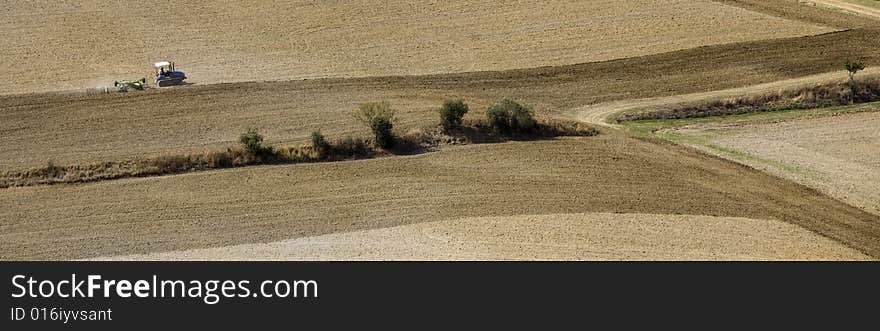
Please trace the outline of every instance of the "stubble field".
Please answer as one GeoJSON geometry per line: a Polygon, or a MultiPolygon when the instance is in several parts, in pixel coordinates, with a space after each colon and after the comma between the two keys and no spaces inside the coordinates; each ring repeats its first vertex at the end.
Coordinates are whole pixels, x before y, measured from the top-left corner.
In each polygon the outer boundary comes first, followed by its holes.
{"type": "Polygon", "coordinates": [[[294,79],[299,78],[434,74],[554,66],[635,57],[709,45],[819,34],[833,29],[804,22],[794,21],[705,0],[567,1],[510,0],[501,1],[280,1],[219,2],[207,0],[191,1],[113,2],[94,0],[70,2],[42,1],[0,1],[5,9],[0,16],[0,29],[6,34],[0,41],[0,73],[6,78],[0,82],[0,94],[80,89],[110,85],[115,80],[140,78],[149,75],[152,62],[167,59],[177,61],[194,82],[207,83],[294,79]]]}
{"type": "Polygon", "coordinates": [[[750,162],[756,167],[813,186],[837,198],[876,214],[880,214],[880,111],[876,110],[869,112],[803,119],[771,123],[757,123],[727,128],[713,143],[754,156],[761,160],[768,160],[787,166],[781,167],[770,166],[765,162],[750,162]]]}
{"type": "MultiPolygon", "coordinates": [[[[2,259],[68,259],[170,251],[265,242],[466,217],[583,213],[588,212],[727,216],[788,222],[843,243],[871,256],[880,255],[876,236],[880,231],[879,217],[860,211],[807,188],[694,151],[636,140],[611,131],[597,137],[465,146],[430,154],[357,161],[281,166],[265,166],[75,185],[6,188],[0,201],[0,218],[7,220],[0,238],[2,259]]],[[[711,241],[706,232],[684,230],[676,236],[691,236],[697,242],[711,241]]]]}
{"type": "Polygon", "coordinates": [[[868,256],[832,240],[784,222],[743,218],[679,215],[585,213],[579,214],[524,215],[505,217],[481,217],[429,222],[292,239],[276,242],[136,255],[102,257],[97,260],[347,260],[518,260],[759,260],[870,260],[868,256]]]}
{"type": "MultiPolygon", "coordinates": [[[[114,80],[117,75],[145,75],[144,65],[162,56],[184,63],[197,86],[125,94],[33,94],[0,96],[0,170],[18,170],[44,166],[48,162],[77,164],[227,148],[247,126],[259,128],[273,145],[303,143],[311,130],[320,129],[332,138],[368,135],[350,115],[360,101],[389,100],[399,111],[398,131],[437,124],[436,108],[444,98],[464,97],[472,106],[471,118],[480,117],[485,106],[503,97],[513,97],[535,107],[542,116],[577,118],[577,110],[596,103],[672,96],[755,85],[838,70],[840,59],[856,55],[870,65],[880,63],[877,22],[792,1],[650,1],[621,6],[619,1],[539,2],[388,2],[380,9],[375,2],[257,2],[249,6],[214,2],[160,3],[152,13],[145,4],[16,2],[0,23],[13,37],[3,39],[3,67],[13,79],[0,83],[2,93],[78,89],[114,80]],[[173,12],[183,22],[159,29],[152,22],[173,12]],[[274,79],[279,82],[207,83],[274,79]],[[282,81],[302,77],[338,77],[300,81],[282,81]],[[31,20],[39,11],[47,21],[31,20]]],[[[856,259],[880,257],[880,218],[793,182],[673,144],[637,139],[608,127],[601,136],[454,147],[427,154],[346,162],[254,167],[84,184],[11,188],[0,191],[0,259],[75,259],[172,252],[145,258],[253,258],[355,258],[358,253],[376,259],[461,258],[540,259],[856,259]],[[414,230],[442,233],[463,251],[445,255],[447,244],[405,241],[414,230]],[[556,240],[568,243],[531,257],[509,253],[556,240]],[[306,256],[285,253],[290,242],[308,247],[306,256]],[[266,243],[271,248],[258,255],[234,255],[266,243]],[[529,236],[543,231],[558,235],[544,238],[529,236]],[[350,248],[374,245],[370,254],[350,248]],[[337,240],[342,245],[321,246],[322,240],[337,240]]]]}

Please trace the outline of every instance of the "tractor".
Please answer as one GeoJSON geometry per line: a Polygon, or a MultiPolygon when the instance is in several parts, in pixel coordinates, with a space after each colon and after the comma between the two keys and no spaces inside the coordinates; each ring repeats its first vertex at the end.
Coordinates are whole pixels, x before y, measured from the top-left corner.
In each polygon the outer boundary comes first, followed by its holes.
{"type": "Polygon", "coordinates": [[[185,79],[187,78],[184,72],[175,70],[175,66],[173,62],[164,61],[153,64],[156,69],[156,83],[158,87],[161,87],[177,85],[181,85],[185,84],[185,79]]]}
{"type": "Polygon", "coordinates": [[[119,92],[128,92],[129,88],[133,88],[139,90],[144,90],[146,85],[146,80],[147,79],[143,78],[139,80],[132,80],[114,81],[114,85],[119,92]]]}

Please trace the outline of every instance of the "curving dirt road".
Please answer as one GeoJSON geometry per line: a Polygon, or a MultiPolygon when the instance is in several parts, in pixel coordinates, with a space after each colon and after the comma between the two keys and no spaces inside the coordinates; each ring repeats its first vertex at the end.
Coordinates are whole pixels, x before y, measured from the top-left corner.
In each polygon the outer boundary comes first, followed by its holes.
{"type": "MultiPolygon", "coordinates": [[[[0,259],[70,259],[199,249],[295,240],[316,243],[331,236],[346,244],[346,233],[362,234],[370,238],[400,235],[401,226],[449,219],[450,227],[431,228],[439,234],[448,229],[453,243],[472,216],[486,222],[484,242],[457,241],[469,251],[481,251],[487,242],[523,250],[539,247],[530,235],[541,235],[566,226],[584,226],[583,236],[601,233],[600,227],[624,231],[627,219],[656,223],[651,231],[676,230],[671,243],[637,243],[627,247],[658,247],[656,256],[630,248],[602,255],[577,255],[590,250],[578,245],[562,247],[573,256],[620,258],[670,258],[665,253],[709,259],[718,255],[748,259],[729,237],[730,251],[716,251],[714,227],[744,230],[739,237],[757,252],[754,258],[798,258],[808,254],[811,244],[825,241],[790,228],[805,229],[880,259],[880,218],[809,188],[682,147],[650,143],[610,130],[598,137],[466,146],[429,154],[347,162],[240,168],[164,177],[138,178],[87,184],[6,189],[0,192],[0,259]],[[791,252],[773,252],[762,244],[782,238],[793,239],[791,252]],[[694,216],[695,224],[678,215],[652,219],[633,214],[713,215],[718,217],[694,216]],[[516,215],[574,213],[582,216],[529,217],[516,215]],[[595,213],[628,213],[623,219],[610,216],[583,216],[595,213]],[[514,225],[512,229],[496,229],[491,226],[514,225]],[[725,224],[743,221],[745,228],[725,224]]],[[[0,131],[10,143],[0,145],[2,167],[44,166],[46,159],[74,163],[216,147],[232,142],[246,125],[261,125],[271,143],[304,141],[310,131],[325,126],[343,128],[330,133],[335,136],[350,133],[350,111],[356,103],[384,97],[403,107],[401,117],[405,123],[436,123],[434,109],[444,97],[463,97],[477,109],[502,97],[515,97],[543,112],[564,114],[599,123],[623,108],[651,107],[677,101],[737,94],[789,86],[775,82],[759,88],[725,89],[777,81],[803,84],[819,78],[796,78],[840,69],[840,59],[857,55],[871,65],[880,64],[875,27],[847,25],[861,17],[782,2],[756,1],[794,14],[790,16],[845,30],[825,34],[701,47],[610,61],[525,69],[453,74],[206,85],[125,95],[73,96],[46,94],[0,96],[0,131]],[[580,106],[617,100],[613,103],[570,111],[580,106]]],[[[838,246],[821,244],[824,258],[858,259],[838,246]]],[[[611,241],[625,248],[631,238],[623,236],[611,241]]],[[[594,237],[603,249],[609,243],[594,237]]]]}
{"type": "MultiPolygon", "coordinates": [[[[812,2],[841,9],[851,12],[860,14],[880,19],[880,7],[872,7],[856,4],[849,1],[829,0],[811,0],[812,2]]],[[[880,2],[878,2],[878,6],[880,6],[880,2]]]]}
{"type": "MultiPolygon", "coordinates": [[[[839,71],[812,75],[791,79],[730,89],[663,97],[647,98],[631,100],[614,101],[574,108],[571,113],[575,119],[592,124],[615,127],[616,125],[608,122],[617,114],[629,112],[655,109],[690,103],[703,102],[710,100],[760,94],[782,90],[792,89],[805,86],[843,80],[847,78],[845,72],[839,71]]],[[[870,67],[859,73],[860,77],[880,75],[880,67],[870,67]]]]}

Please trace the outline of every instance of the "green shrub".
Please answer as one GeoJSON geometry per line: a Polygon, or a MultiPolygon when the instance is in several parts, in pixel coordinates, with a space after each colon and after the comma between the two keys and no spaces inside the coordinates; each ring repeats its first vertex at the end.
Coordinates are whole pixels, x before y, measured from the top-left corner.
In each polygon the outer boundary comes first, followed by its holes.
{"type": "Polygon", "coordinates": [[[334,144],[331,147],[334,157],[341,158],[349,158],[362,156],[366,156],[370,154],[370,150],[367,145],[363,140],[353,138],[349,136],[348,136],[338,141],[334,144]]]}
{"type": "Polygon", "coordinates": [[[444,130],[448,131],[460,127],[464,116],[469,110],[468,105],[461,100],[448,100],[444,102],[439,111],[442,125],[444,130]]]}
{"type": "Polygon", "coordinates": [[[311,140],[312,148],[318,153],[318,157],[322,159],[326,157],[328,152],[329,152],[330,146],[325,137],[320,130],[317,130],[312,132],[311,136],[311,140]]]}
{"type": "Polygon", "coordinates": [[[371,123],[371,128],[375,136],[376,141],[379,147],[386,148],[393,147],[394,143],[394,137],[392,132],[393,124],[390,118],[382,117],[375,117],[371,123]]]}
{"type": "Polygon", "coordinates": [[[377,145],[382,148],[388,148],[393,147],[394,141],[393,128],[394,116],[394,112],[391,108],[389,103],[385,102],[376,102],[372,103],[365,103],[360,105],[358,110],[355,114],[355,117],[370,127],[371,130],[374,135],[377,145]]]}
{"type": "Polygon", "coordinates": [[[489,107],[486,112],[490,126],[496,131],[500,133],[526,133],[530,132],[536,127],[537,123],[534,119],[532,110],[528,107],[524,106],[513,100],[506,98],[489,107]]]}
{"type": "Polygon", "coordinates": [[[511,129],[517,132],[529,132],[534,129],[537,124],[533,117],[532,110],[526,107],[516,104],[517,107],[514,107],[511,111],[511,129]]]}
{"type": "Polygon", "coordinates": [[[510,117],[508,112],[504,108],[500,107],[492,106],[487,109],[486,113],[489,124],[495,131],[500,132],[508,132],[510,129],[510,117]]]}
{"type": "Polygon", "coordinates": [[[250,128],[244,133],[240,135],[239,140],[242,145],[246,151],[252,154],[256,154],[260,153],[263,149],[262,144],[263,140],[263,136],[259,134],[255,128],[250,128]]]}
{"type": "Polygon", "coordinates": [[[849,74],[850,82],[853,83],[854,81],[854,75],[860,71],[864,70],[865,66],[863,62],[857,61],[849,61],[849,60],[845,62],[844,67],[848,72],[849,74]]]}

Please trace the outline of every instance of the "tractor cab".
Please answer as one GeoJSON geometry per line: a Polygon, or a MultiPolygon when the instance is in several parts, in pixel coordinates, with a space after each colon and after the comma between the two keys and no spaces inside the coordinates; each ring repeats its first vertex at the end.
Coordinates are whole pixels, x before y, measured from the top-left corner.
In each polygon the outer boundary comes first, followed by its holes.
{"type": "Polygon", "coordinates": [[[184,84],[184,80],[187,78],[184,72],[175,70],[175,66],[173,62],[164,61],[153,64],[156,70],[156,82],[159,87],[169,86],[176,85],[180,85],[184,84]]]}

